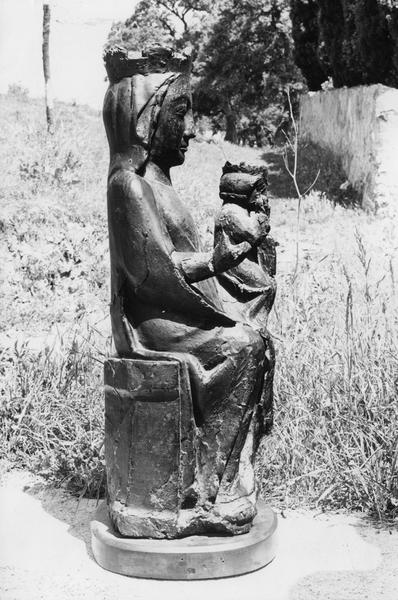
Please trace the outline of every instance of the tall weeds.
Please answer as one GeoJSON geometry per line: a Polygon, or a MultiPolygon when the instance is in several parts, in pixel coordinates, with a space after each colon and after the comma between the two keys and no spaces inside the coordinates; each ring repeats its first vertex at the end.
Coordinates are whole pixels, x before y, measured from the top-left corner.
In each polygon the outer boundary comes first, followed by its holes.
{"type": "Polygon", "coordinates": [[[104,491],[103,434],[104,423],[102,407],[102,372],[100,355],[89,336],[85,341],[80,334],[65,342],[59,340],[56,348],[35,352],[29,349],[27,344],[15,345],[12,351],[2,352],[0,422],[0,455],[18,466],[26,467],[56,484],[63,484],[69,489],[80,494],[95,495],[104,491]]]}
{"type": "Polygon", "coordinates": [[[329,255],[317,265],[303,265],[295,279],[283,277],[271,328],[277,338],[276,419],[273,437],[265,441],[257,465],[263,496],[277,498],[289,506],[306,503],[323,507],[358,509],[366,511],[380,518],[395,517],[398,512],[398,475],[397,466],[398,438],[396,425],[398,416],[398,307],[393,301],[392,277],[388,281],[389,260],[382,270],[372,273],[371,260],[361,235],[356,232],[357,254],[349,266],[329,255]]]}

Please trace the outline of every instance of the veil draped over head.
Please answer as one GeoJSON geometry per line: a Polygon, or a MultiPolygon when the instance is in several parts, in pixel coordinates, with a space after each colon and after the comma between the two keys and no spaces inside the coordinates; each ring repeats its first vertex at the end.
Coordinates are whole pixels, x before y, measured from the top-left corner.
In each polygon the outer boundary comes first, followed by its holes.
{"type": "Polygon", "coordinates": [[[137,74],[130,77],[124,77],[119,81],[111,83],[105,95],[103,111],[104,122],[109,144],[111,156],[109,176],[122,165],[133,170],[138,174],[142,171],[148,158],[152,139],[156,130],[159,113],[169,85],[182,74],[166,72],[165,73],[137,74]]]}

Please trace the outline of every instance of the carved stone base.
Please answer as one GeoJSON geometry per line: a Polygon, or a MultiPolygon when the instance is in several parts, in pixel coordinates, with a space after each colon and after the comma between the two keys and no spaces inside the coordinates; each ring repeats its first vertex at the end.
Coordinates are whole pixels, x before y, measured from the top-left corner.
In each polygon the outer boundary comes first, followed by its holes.
{"type": "Polygon", "coordinates": [[[275,556],[275,544],[277,521],[276,514],[260,500],[257,505],[258,513],[254,520],[250,532],[242,535],[230,536],[194,536],[171,540],[162,540],[125,538],[116,533],[110,522],[105,501],[99,508],[95,519],[91,523],[91,537],[94,556],[99,565],[112,572],[134,577],[171,580],[187,580],[219,578],[240,575],[260,569],[272,561],[275,556]]]}
{"type": "Polygon", "coordinates": [[[199,429],[195,424],[189,378],[186,365],[176,360],[149,360],[112,358],[105,361],[104,370],[105,394],[105,449],[109,511],[112,525],[118,533],[127,538],[137,538],[170,539],[193,535],[219,534],[223,535],[248,533],[256,513],[253,470],[248,457],[245,471],[249,476],[239,493],[228,495],[219,494],[211,502],[203,491],[204,486],[203,461],[200,450],[207,447],[206,440],[201,442],[199,429]]]}

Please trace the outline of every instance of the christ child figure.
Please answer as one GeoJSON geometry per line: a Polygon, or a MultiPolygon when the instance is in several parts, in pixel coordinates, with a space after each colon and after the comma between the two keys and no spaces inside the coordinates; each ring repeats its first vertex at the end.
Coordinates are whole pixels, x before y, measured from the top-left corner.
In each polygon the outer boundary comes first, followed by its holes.
{"type": "Polygon", "coordinates": [[[243,260],[227,271],[217,276],[219,282],[227,293],[226,301],[237,309],[239,304],[240,317],[248,322],[262,333],[267,336],[266,326],[268,314],[273,303],[276,288],[274,278],[276,267],[275,242],[268,235],[270,229],[269,218],[270,213],[267,194],[267,181],[265,168],[249,166],[243,163],[236,165],[226,162],[220,182],[220,194],[223,204],[215,224],[214,244],[217,252],[221,255],[228,252],[233,245],[247,243],[248,251],[243,260]]]}

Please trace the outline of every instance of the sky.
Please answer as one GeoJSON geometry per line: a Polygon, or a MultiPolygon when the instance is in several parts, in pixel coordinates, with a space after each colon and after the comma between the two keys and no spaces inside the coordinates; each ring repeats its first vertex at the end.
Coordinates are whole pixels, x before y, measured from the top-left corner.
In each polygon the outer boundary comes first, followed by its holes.
{"type": "MultiPolygon", "coordinates": [[[[88,104],[96,109],[101,107],[106,86],[105,71],[102,60],[102,49],[113,21],[124,20],[131,15],[138,0],[50,0],[51,9],[50,58],[51,75],[54,97],[60,100],[88,104]]],[[[0,0],[0,93],[5,93],[10,85],[15,83],[27,88],[32,97],[44,96],[44,85],[41,50],[42,38],[42,0],[0,0]]]]}

